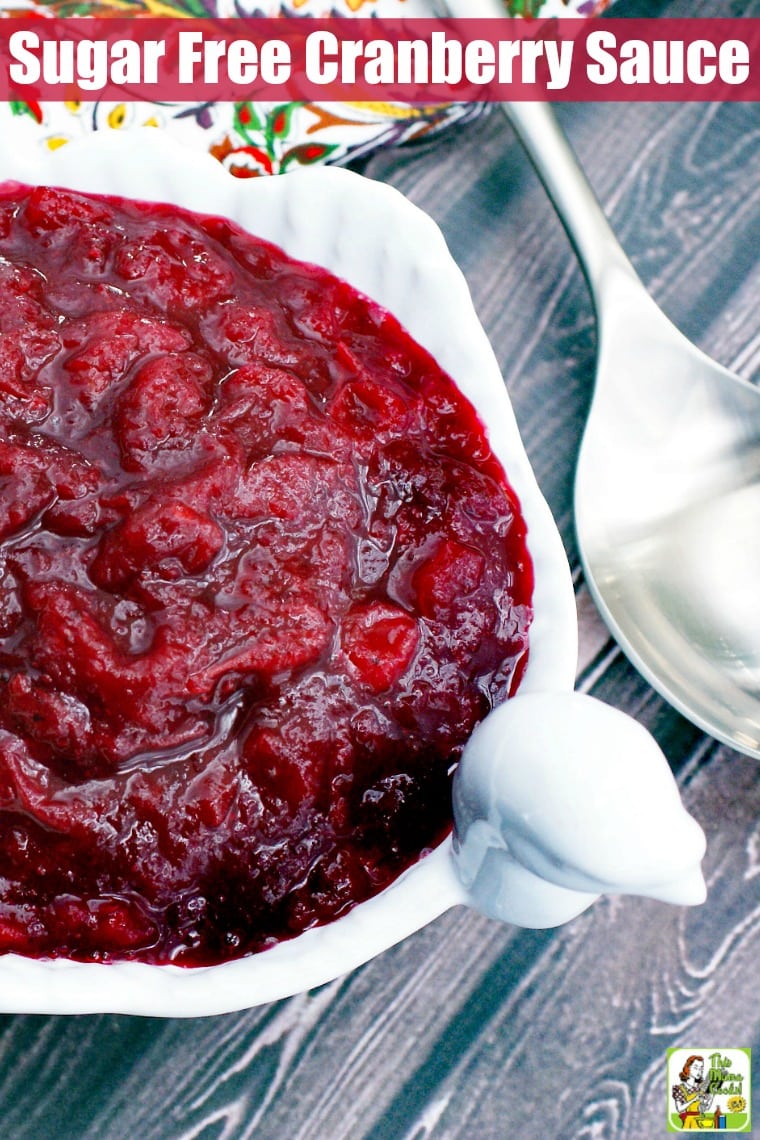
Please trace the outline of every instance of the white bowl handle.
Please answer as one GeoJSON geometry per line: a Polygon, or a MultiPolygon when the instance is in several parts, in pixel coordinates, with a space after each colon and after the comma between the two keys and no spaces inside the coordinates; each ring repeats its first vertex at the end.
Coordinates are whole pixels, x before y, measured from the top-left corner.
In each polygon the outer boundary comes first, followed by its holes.
{"type": "Polygon", "coordinates": [[[470,904],[487,915],[521,926],[540,928],[562,924],[584,910],[602,893],[643,895],[689,906],[704,901],[706,890],[700,866],[705,849],[705,833],[683,807],[677,785],[665,757],[650,734],[635,720],[591,697],[571,692],[518,694],[488,715],[469,740],[454,779],[454,861],[470,904]]]}

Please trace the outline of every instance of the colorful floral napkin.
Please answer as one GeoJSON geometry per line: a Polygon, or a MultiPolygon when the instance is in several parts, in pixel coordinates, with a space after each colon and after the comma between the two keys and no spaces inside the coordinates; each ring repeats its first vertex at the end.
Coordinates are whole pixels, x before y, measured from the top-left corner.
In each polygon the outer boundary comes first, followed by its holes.
{"type": "MultiPolygon", "coordinates": [[[[23,125],[24,144],[54,149],[85,132],[108,129],[122,130],[145,125],[168,131],[179,140],[213,154],[234,175],[245,177],[284,172],[297,166],[325,162],[345,162],[382,145],[397,144],[417,139],[473,115],[473,105],[451,104],[425,107],[399,103],[344,103],[316,102],[263,103],[240,102],[166,103],[97,101],[52,103],[19,100],[0,104],[0,130],[9,117],[23,125]]],[[[433,0],[291,0],[290,5],[261,0],[5,0],[0,0],[0,16],[29,12],[37,16],[129,16],[201,17],[350,16],[422,17],[441,14],[433,0]]],[[[514,16],[545,17],[597,14],[609,0],[504,0],[508,12],[514,16]]]]}

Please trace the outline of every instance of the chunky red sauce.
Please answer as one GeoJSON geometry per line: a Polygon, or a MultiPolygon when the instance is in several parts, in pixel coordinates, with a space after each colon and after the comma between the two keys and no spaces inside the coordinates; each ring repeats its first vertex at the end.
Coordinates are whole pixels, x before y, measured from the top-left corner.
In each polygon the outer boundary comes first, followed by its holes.
{"type": "Polygon", "coordinates": [[[379,890],[445,834],[450,824],[449,772],[474,724],[515,687],[526,657],[532,578],[519,509],[470,406],[432,360],[387,313],[326,272],[295,262],[228,223],[166,207],[7,186],[0,202],[0,948],[40,956],[207,964],[254,951],[329,919],[379,890]]]}

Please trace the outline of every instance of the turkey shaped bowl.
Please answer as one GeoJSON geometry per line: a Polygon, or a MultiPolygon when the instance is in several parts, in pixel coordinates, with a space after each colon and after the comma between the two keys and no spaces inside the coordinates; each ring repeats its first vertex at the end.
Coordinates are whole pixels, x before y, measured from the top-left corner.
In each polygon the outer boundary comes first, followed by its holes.
{"type": "MultiPolygon", "coordinates": [[[[169,205],[227,219],[300,261],[326,269],[390,312],[451,378],[476,411],[493,451],[520,503],[534,578],[528,662],[520,683],[520,693],[571,690],[576,660],[576,617],[570,575],[560,538],[532,473],[494,354],[474,311],[465,280],[450,255],[437,225],[395,190],[338,168],[306,170],[278,178],[244,181],[231,178],[216,161],[186,149],[150,130],[95,135],[50,152],[17,149],[11,132],[0,141],[0,182],[47,186],[169,205]]],[[[132,961],[86,962],[64,958],[31,958],[10,952],[0,957],[0,1009],[6,1012],[72,1013],[119,1012],[158,1016],[195,1016],[232,1011],[278,999],[318,986],[365,962],[469,897],[457,874],[450,836],[416,861],[383,890],[333,919],[259,952],[213,965],[183,966],[132,961]]]]}

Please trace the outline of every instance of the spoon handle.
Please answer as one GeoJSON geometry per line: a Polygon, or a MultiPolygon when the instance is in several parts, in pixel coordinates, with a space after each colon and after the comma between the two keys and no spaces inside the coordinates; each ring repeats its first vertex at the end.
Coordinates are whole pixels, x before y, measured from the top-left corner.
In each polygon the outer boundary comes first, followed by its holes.
{"type": "Polygon", "coordinates": [[[638,282],[636,273],[614,234],[589,183],[556,119],[550,104],[537,102],[502,103],[501,105],[532,161],[552,200],[574,246],[585,272],[598,315],[605,295],[604,286],[610,274],[622,272],[629,278],[638,282]]]}

